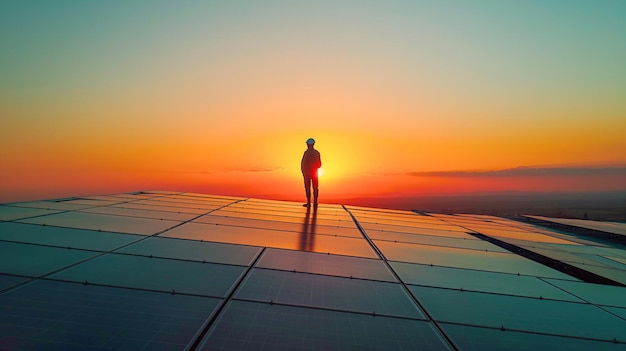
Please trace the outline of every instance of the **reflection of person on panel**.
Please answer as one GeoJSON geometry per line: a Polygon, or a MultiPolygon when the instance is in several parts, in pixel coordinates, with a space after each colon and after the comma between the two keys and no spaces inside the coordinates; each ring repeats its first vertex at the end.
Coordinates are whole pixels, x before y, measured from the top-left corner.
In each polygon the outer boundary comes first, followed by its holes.
{"type": "Polygon", "coordinates": [[[318,206],[318,170],[321,166],[321,157],[319,152],[314,147],[315,141],[312,137],[306,141],[307,149],[304,153],[301,163],[301,170],[303,175],[305,190],[307,201],[303,206],[310,207],[311,203],[311,187],[313,188],[314,202],[314,206],[318,206]]]}

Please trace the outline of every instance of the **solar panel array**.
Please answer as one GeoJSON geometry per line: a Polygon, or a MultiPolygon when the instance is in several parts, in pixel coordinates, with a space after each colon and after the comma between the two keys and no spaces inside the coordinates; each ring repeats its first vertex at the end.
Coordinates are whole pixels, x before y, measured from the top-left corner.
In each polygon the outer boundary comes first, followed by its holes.
{"type": "Polygon", "coordinates": [[[156,191],[17,203],[0,205],[0,344],[2,349],[177,350],[246,350],[250,349],[293,350],[488,350],[566,349],[571,350],[626,350],[626,291],[626,251],[623,247],[593,241],[525,223],[490,216],[426,214],[361,207],[322,204],[315,210],[290,202],[156,191]],[[613,285],[591,284],[501,247],[485,237],[546,255],[606,277],[617,283],[613,285]]]}

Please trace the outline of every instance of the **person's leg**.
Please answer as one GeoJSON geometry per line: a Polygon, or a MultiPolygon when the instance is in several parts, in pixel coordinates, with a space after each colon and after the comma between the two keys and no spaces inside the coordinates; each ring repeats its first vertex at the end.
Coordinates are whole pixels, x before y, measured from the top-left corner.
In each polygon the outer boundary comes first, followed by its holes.
{"type": "Polygon", "coordinates": [[[317,206],[318,202],[318,195],[319,191],[318,187],[319,183],[319,180],[317,176],[311,178],[312,182],[314,197],[314,205],[317,206]]]}
{"type": "Polygon", "coordinates": [[[304,178],[304,182],[305,192],[307,200],[305,206],[310,206],[311,198],[311,183],[312,179],[309,177],[305,175],[304,178]]]}

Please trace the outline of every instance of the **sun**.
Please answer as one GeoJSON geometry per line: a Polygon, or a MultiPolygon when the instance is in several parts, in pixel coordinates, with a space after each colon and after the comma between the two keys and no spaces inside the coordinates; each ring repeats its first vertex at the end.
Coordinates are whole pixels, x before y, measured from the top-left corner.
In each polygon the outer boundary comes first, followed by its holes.
{"type": "Polygon", "coordinates": [[[318,171],[318,177],[322,177],[325,173],[325,172],[324,168],[319,168],[318,171]]]}

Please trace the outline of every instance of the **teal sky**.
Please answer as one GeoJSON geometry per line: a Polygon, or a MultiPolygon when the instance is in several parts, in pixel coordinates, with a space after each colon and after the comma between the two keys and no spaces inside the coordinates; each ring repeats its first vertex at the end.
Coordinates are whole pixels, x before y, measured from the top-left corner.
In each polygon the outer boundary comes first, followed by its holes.
{"type": "Polygon", "coordinates": [[[243,73],[248,63],[253,68],[263,60],[281,60],[280,55],[326,61],[335,69],[350,68],[371,78],[373,82],[421,91],[424,83],[450,100],[464,97],[506,103],[525,95],[532,100],[569,98],[574,95],[597,104],[614,103],[623,98],[626,87],[626,3],[622,1],[266,1],[3,1],[0,6],[1,77],[0,87],[5,98],[45,98],[61,89],[68,89],[80,94],[89,88],[94,93],[110,94],[121,88],[125,94],[158,82],[175,83],[184,77],[215,74],[221,69],[243,73]]]}

